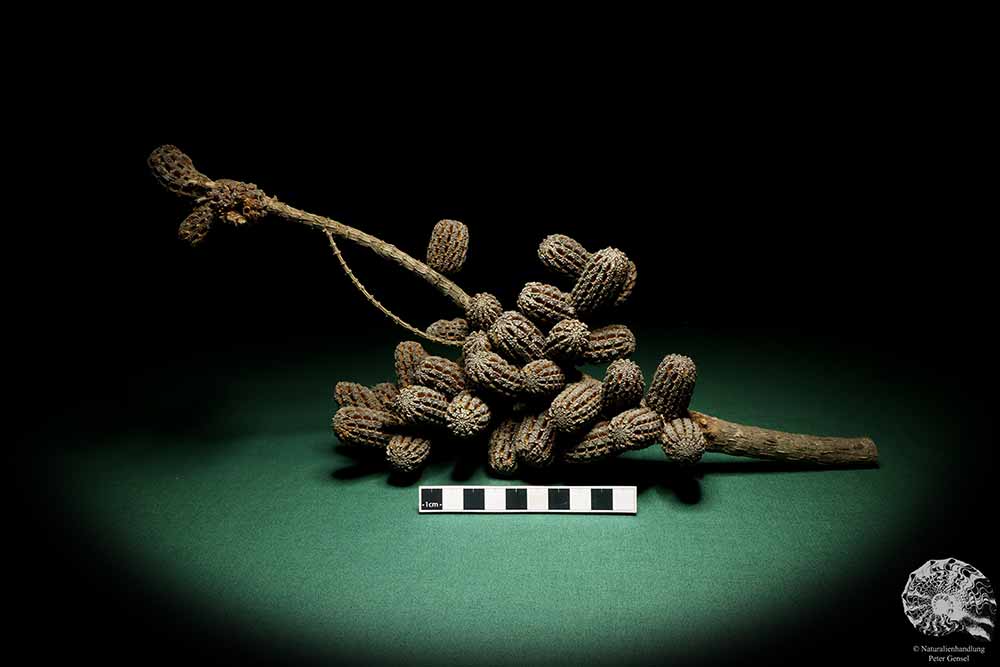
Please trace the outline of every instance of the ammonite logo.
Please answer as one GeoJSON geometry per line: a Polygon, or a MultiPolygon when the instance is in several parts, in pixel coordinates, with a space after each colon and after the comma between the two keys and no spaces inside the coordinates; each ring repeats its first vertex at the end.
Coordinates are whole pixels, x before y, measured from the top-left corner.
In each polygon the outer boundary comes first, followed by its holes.
{"type": "Polygon", "coordinates": [[[910,574],[902,595],[902,601],[905,614],[913,626],[927,636],[940,637],[963,631],[976,638],[990,641],[996,615],[996,599],[990,582],[977,568],[954,558],[942,560],[929,560],[910,574]]]}

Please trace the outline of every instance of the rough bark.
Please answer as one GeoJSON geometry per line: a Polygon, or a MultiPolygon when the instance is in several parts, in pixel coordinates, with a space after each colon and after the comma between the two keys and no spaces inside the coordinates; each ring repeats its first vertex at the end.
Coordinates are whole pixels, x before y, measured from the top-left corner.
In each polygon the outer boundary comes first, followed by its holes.
{"type": "Polygon", "coordinates": [[[706,414],[690,411],[691,419],[703,430],[709,450],[739,456],[785,461],[814,463],[826,465],[876,465],[878,458],[877,448],[870,437],[832,437],[790,433],[728,422],[706,414]]]}

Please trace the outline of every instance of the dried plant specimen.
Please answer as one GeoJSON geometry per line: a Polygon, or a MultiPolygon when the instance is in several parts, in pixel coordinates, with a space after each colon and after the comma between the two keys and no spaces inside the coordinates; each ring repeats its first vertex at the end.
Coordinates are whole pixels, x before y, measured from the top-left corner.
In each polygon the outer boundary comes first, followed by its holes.
{"type": "Polygon", "coordinates": [[[383,382],[372,388],[349,382],[338,383],[334,394],[340,407],[333,420],[335,434],[345,443],[386,448],[386,460],[397,470],[416,471],[429,457],[430,438],[464,438],[470,447],[489,432],[486,457],[494,474],[515,475],[521,464],[538,467],[561,461],[568,463],[596,462],[659,441],[669,460],[690,465],[708,451],[744,456],[837,465],[876,463],[878,450],[869,438],[840,438],[789,433],[733,423],[689,409],[697,373],[693,360],[681,355],[667,355],[656,369],[645,395],[642,371],[629,357],[636,351],[636,336],[623,324],[591,327],[591,316],[624,302],[636,286],[637,266],[620,250],[610,247],[593,252],[571,237],[555,233],[544,238],[538,247],[538,258],[565,287],[530,281],[520,291],[515,310],[505,311],[500,301],[487,291],[471,295],[444,274],[461,270],[469,249],[469,230],[462,222],[443,220],[433,227],[425,263],[376,237],[342,223],[291,207],[251,183],[206,177],[176,146],[162,146],[151,153],[148,163],[157,180],[169,191],[192,200],[192,210],[179,227],[179,236],[192,244],[202,244],[216,223],[240,225],[270,216],[320,229],[349,281],[384,315],[419,338],[462,350],[458,362],[428,353],[418,341],[401,342],[394,351],[395,383],[383,382]],[[409,324],[376,299],[352,272],[337,245],[338,239],[358,244],[433,286],[457,308],[459,317],[440,319],[423,328],[409,324]],[[602,383],[574,368],[582,363],[609,364],[602,383]]]}
{"type": "Polygon", "coordinates": [[[433,269],[445,275],[459,272],[465,262],[469,245],[469,231],[467,226],[459,221],[451,220],[441,220],[433,228],[426,256],[428,265],[433,269]]]}

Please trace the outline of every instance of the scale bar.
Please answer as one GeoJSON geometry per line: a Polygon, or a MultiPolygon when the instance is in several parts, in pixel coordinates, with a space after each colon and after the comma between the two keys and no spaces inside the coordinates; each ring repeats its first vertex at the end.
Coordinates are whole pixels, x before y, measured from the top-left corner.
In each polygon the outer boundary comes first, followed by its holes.
{"type": "Polygon", "coordinates": [[[418,509],[420,513],[576,513],[607,514],[637,514],[637,487],[631,486],[419,486],[418,509]]]}

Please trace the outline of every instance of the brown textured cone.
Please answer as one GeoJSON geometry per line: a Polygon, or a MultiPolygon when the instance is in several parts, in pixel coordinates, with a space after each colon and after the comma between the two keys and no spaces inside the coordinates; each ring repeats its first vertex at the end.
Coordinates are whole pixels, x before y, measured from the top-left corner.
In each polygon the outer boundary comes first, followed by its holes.
{"type": "Polygon", "coordinates": [[[581,361],[589,345],[590,329],[584,322],[573,319],[561,321],[552,327],[545,340],[544,351],[546,356],[553,359],[571,362],[581,361]]]}
{"type": "Polygon", "coordinates": [[[524,394],[536,397],[554,395],[563,389],[567,382],[566,373],[554,361],[547,359],[541,359],[529,363],[521,369],[524,394]]]}
{"type": "Polygon", "coordinates": [[[624,325],[609,325],[592,331],[588,338],[588,344],[583,356],[584,360],[589,363],[605,363],[610,361],[627,357],[634,353],[636,349],[636,339],[633,333],[624,325]]]}
{"type": "Polygon", "coordinates": [[[419,424],[444,425],[449,401],[445,395],[433,389],[414,384],[401,389],[395,401],[395,411],[403,421],[413,424],[419,424]]]}
{"type": "Polygon", "coordinates": [[[544,343],[545,339],[539,328],[518,311],[506,311],[493,323],[488,332],[490,341],[494,349],[513,361],[523,363],[542,358],[544,354],[544,343]]]}
{"type": "Polygon", "coordinates": [[[560,432],[573,433],[584,429],[597,419],[600,413],[602,398],[602,383],[592,379],[585,379],[569,385],[560,392],[553,400],[548,410],[552,428],[560,432]]]}
{"type": "Polygon", "coordinates": [[[386,450],[386,459],[395,470],[406,473],[414,472],[422,467],[429,457],[431,452],[431,441],[425,438],[407,435],[395,435],[389,440],[386,450]]]}
{"type": "Polygon", "coordinates": [[[560,234],[552,234],[543,239],[538,248],[538,257],[545,267],[571,280],[576,280],[581,274],[590,258],[590,254],[581,244],[570,237],[560,234]]]}
{"type": "Polygon", "coordinates": [[[439,356],[427,356],[420,365],[415,377],[416,383],[436,390],[451,398],[465,389],[466,381],[462,368],[455,362],[439,356]]]}
{"type": "Polygon", "coordinates": [[[333,418],[333,428],[338,438],[345,443],[356,445],[383,447],[387,445],[391,436],[390,429],[400,426],[399,420],[389,412],[358,406],[348,406],[338,409],[333,418]]]}
{"type": "Polygon", "coordinates": [[[488,405],[480,398],[467,391],[462,391],[449,404],[447,410],[446,424],[449,431],[455,436],[461,438],[471,438],[485,431],[489,424],[492,415],[488,405]]]}
{"type": "Polygon", "coordinates": [[[518,468],[518,463],[515,446],[515,437],[522,421],[522,417],[510,416],[499,423],[490,434],[488,449],[488,464],[491,470],[498,475],[507,476],[515,474],[518,468]]]}
{"type": "Polygon", "coordinates": [[[683,417],[672,420],[664,420],[661,446],[666,456],[673,461],[682,465],[691,465],[697,463],[701,458],[707,446],[706,440],[702,431],[690,418],[683,417]]]}
{"type": "Polygon", "coordinates": [[[630,296],[634,290],[637,279],[637,267],[634,261],[629,260],[628,267],[626,273],[626,277],[621,290],[614,303],[616,306],[624,303],[630,296]]]}
{"type": "Polygon", "coordinates": [[[544,324],[552,324],[567,319],[575,318],[575,310],[570,299],[570,295],[551,285],[538,282],[529,282],[522,289],[517,300],[517,306],[520,311],[537,322],[544,324]]]}
{"type": "Polygon", "coordinates": [[[336,401],[340,407],[353,406],[365,407],[378,410],[382,410],[386,408],[375,392],[361,384],[350,382],[339,382],[335,385],[334,396],[336,401]]]}
{"type": "Polygon", "coordinates": [[[498,319],[503,312],[503,308],[500,302],[494,295],[484,292],[473,295],[466,306],[466,317],[471,326],[486,331],[498,319]]]}
{"type": "Polygon", "coordinates": [[[572,303],[579,315],[585,315],[613,302],[619,294],[626,278],[629,260],[624,253],[614,248],[606,248],[592,254],[573,288],[571,295],[572,303]]]}
{"type": "Polygon", "coordinates": [[[200,196],[205,194],[209,188],[211,180],[195,168],[190,158],[174,145],[163,145],[153,150],[146,162],[160,185],[175,194],[189,196],[200,196]]]}
{"type": "Polygon", "coordinates": [[[379,399],[382,405],[382,409],[390,411],[394,411],[394,401],[398,394],[398,389],[394,384],[387,382],[377,384],[373,387],[373,391],[379,399]]]}
{"type": "Polygon", "coordinates": [[[620,359],[613,362],[607,367],[603,381],[602,408],[605,414],[612,415],[626,409],[638,406],[642,399],[645,387],[645,382],[640,367],[633,361],[626,359],[620,359]]]}
{"type": "Polygon", "coordinates": [[[492,351],[492,347],[489,341],[488,335],[483,331],[473,331],[468,335],[463,343],[461,357],[461,363],[464,365],[466,359],[470,358],[473,354],[483,351],[492,351]]]}
{"type": "Polygon", "coordinates": [[[661,435],[663,428],[663,421],[659,414],[649,408],[641,407],[624,411],[611,419],[609,423],[609,437],[616,447],[622,450],[641,449],[655,442],[661,435]]]}
{"type": "Polygon", "coordinates": [[[461,318],[437,320],[427,327],[426,331],[429,335],[447,340],[457,341],[461,341],[465,339],[469,333],[468,324],[466,320],[461,318]]]}
{"type": "Polygon", "coordinates": [[[511,398],[517,397],[522,390],[523,380],[520,369],[509,362],[495,352],[477,352],[466,359],[465,368],[466,376],[470,382],[483,389],[511,398]]]}
{"type": "Polygon", "coordinates": [[[546,412],[538,415],[529,415],[524,418],[519,427],[515,440],[515,447],[518,459],[525,464],[532,467],[544,467],[549,465],[554,461],[556,433],[551,427],[550,420],[546,412]]]}
{"type": "Polygon", "coordinates": [[[420,343],[413,341],[403,341],[396,346],[394,356],[398,387],[403,388],[415,383],[415,376],[423,361],[428,355],[420,343]]]}
{"type": "Polygon", "coordinates": [[[588,463],[608,458],[621,452],[614,444],[609,437],[609,422],[602,421],[595,424],[582,438],[579,442],[563,450],[559,454],[560,460],[569,463],[588,463]]]}
{"type": "Polygon", "coordinates": [[[178,237],[194,246],[200,244],[208,234],[212,223],[215,219],[215,213],[209,204],[205,203],[197,207],[183,220],[178,229],[178,237]]]}
{"type": "Polygon", "coordinates": [[[458,272],[464,264],[466,258],[469,242],[469,230],[465,224],[454,220],[440,220],[433,228],[427,251],[427,263],[430,267],[443,274],[450,274],[458,272]]]}
{"type": "Polygon", "coordinates": [[[651,381],[645,400],[646,405],[656,411],[667,421],[685,416],[694,390],[697,374],[695,364],[691,358],[681,355],[672,354],[664,357],[658,366],[651,381]]]}

